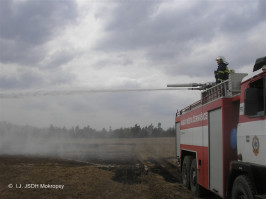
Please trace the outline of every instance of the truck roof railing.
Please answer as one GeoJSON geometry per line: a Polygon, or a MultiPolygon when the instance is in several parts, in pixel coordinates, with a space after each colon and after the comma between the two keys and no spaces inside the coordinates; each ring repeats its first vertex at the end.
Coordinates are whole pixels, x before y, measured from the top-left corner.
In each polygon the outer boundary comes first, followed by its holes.
{"type": "Polygon", "coordinates": [[[231,97],[239,94],[241,89],[241,83],[242,79],[248,74],[242,73],[230,73],[229,76],[228,80],[224,81],[221,83],[217,84],[210,88],[202,92],[201,97],[202,103],[204,104],[214,100],[221,97],[231,97]]]}
{"type": "Polygon", "coordinates": [[[230,73],[229,76],[228,80],[224,81],[209,88],[208,88],[201,93],[201,99],[198,101],[190,105],[179,111],[177,111],[176,115],[178,116],[190,111],[210,102],[220,98],[223,97],[232,97],[239,94],[241,89],[241,82],[243,78],[248,74],[245,73],[230,73]]]}

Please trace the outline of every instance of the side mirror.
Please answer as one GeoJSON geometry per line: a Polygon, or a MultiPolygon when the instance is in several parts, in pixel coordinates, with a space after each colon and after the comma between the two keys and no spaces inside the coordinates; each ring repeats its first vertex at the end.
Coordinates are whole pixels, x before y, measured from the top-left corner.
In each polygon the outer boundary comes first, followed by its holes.
{"type": "Polygon", "coordinates": [[[244,107],[244,114],[249,116],[256,115],[259,109],[259,104],[258,100],[259,102],[258,95],[258,89],[256,88],[247,88],[245,92],[244,107]]]}

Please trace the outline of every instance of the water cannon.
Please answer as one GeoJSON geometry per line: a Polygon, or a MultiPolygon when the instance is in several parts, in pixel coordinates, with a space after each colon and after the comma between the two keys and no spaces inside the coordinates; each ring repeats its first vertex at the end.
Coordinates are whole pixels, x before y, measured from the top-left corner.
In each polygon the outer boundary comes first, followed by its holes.
{"type": "Polygon", "coordinates": [[[205,90],[215,85],[215,83],[213,82],[208,82],[206,83],[188,83],[172,84],[168,84],[167,87],[186,87],[187,90],[205,90]]]}

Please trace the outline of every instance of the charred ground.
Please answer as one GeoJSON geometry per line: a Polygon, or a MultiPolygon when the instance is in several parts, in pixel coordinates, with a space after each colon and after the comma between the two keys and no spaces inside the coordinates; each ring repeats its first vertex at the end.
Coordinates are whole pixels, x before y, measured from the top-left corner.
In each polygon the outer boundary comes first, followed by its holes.
{"type": "Polygon", "coordinates": [[[76,141],[72,141],[72,148],[74,142],[79,148],[72,149],[59,158],[58,155],[27,155],[0,155],[0,198],[104,198],[119,198],[128,199],[143,198],[147,199],[156,198],[194,198],[189,191],[178,182],[179,179],[175,162],[174,138],[144,138],[140,139],[101,140],[76,141]],[[64,189],[23,188],[27,184],[45,184],[64,185],[64,189]],[[22,186],[22,188],[16,188],[16,184],[22,186]],[[12,188],[9,187],[12,183],[12,188]]]}

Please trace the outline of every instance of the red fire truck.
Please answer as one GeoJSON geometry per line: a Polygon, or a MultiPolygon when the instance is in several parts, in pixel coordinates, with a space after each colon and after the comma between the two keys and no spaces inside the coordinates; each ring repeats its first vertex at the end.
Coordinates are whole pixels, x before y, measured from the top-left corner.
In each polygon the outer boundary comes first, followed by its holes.
{"type": "Polygon", "coordinates": [[[234,73],[230,73],[229,79],[219,84],[182,84],[168,85],[168,87],[192,87],[189,89],[203,89],[200,100],[181,110],[177,111],[175,120],[176,132],[176,149],[178,162],[178,166],[181,171],[183,184],[190,189],[195,195],[199,195],[204,188],[211,191],[221,197],[226,198],[266,198],[266,102],[266,56],[256,60],[252,74],[234,73]]]}

